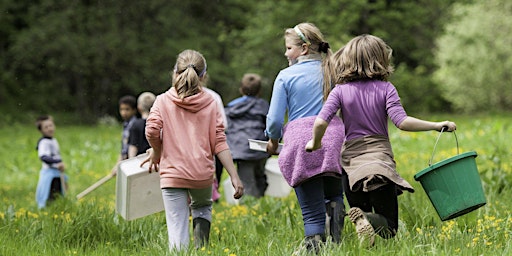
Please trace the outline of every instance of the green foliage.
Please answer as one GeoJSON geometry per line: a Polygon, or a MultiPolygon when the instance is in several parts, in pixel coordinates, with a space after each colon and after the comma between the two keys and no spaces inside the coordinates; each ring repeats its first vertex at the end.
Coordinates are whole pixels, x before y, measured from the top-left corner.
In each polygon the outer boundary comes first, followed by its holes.
{"type": "Polygon", "coordinates": [[[512,13],[512,2],[504,0],[492,0],[488,1],[477,1],[470,5],[457,4],[453,8],[454,21],[446,26],[446,34],[438,39],[439,51],[435,54],[440,67],[435,76],[443,91],[443,95],[451,102],[457,110],[467,112],[497,110],[496,111],[512,109],[512,89],[510,82],[512,75],[512,50],[510,46],[512,42],[512,21],[510,17],[512,13]]]}
{"type": "MultiPolygon", "coordinates": [[[[274,77],[285,66],[283,34],[284,29],[303,21],[313,22],[322,30],[333,50],[337,50],[352,37],[364,33],[371,33],[381,37],[394,49],[394,63],[401,68],[396,79],[399,87],[407,109],[423,111],[437,111],[447,109],[449,105],[439,97],[437,85],[429,78],[435,68],[432,52],[434,42],[446,20],[448,7],[455,2],[467,2],[466,0],[402,1],[370,0],[340,1],[330,0],[319,3],[285,0],[244,1],[240,0],[196,1],[159,0],[139,1],[60,1],[49,0],[27,1],[4,0],[0,4],[0,66],[3,70],[0,74],[0,110],[4,112],[29,111],[37,115],[43,113],[69,112],[78,119],[78,123],[93,123],[103,116],[117,116],[117,99],[126,94],[137,95],[143,91],[152,91],[158,95],[170,87],[169,73],[179,52],[191,48],[202,52],[208,61],[209,86],[223,96],[225,103],[238,96],[237,88],[242,75],[247,72],[257,72],[263,76],[263,97],[269,100],[274,77]],[[428,97],[420,97],[416,88],[430,88],[428,97]]],[[[7,115],[5,123],[19,118],[7,115]]]]}
{"type": "MultiPolygon", "coordinates": [[[[132,221],[126,221],[115,212],[115,181],[111,180],[80,200],[75,200],[76,195],[107,174],[117,158],[121,126],[62,126],[57,118],[56,137],[59,141],[70,185],[67,196],[40,210],[36,206],[34,195],[41,164],[37,157],[34,147],[40,135],[34,126],[0,127],[0,131],[6,139],[0,140],[0,160],[3,164],[0,182],[0,255],[223,255],[291,255],[300,246],[303,235],[303,223],[300,209],[293,191],[288,197],[282,198],[265,197],[260,199],[245,197],[240,205],[228,205],[223,197],[214,207],[209,246],[197,250],[192,247],[180,253],[168,253],[165,217],[162,212],[132,221]]],[[[508,148],[508,138],[512,128],[510,115],[450,116],[457,123],[460,152],[475,151],[479,154],[476,160],[483,183],[487,201],[487,205],[473,212],[450,221],[441,222],[420,184],[413,179],[414,174],[427,167],[438,132],[413,133],[390,129],[390,137],[397,163],[397,171],[417,189],[415,193],[405,193],[399,197],[399,231],[396,238],[386,240],[376,237],[376,247],[366,248],[359,244],[353,224],[346,218],[342,245],[327,243],[320,255],[510,255],[512,248],[510,240],[512,227],[510,182],[512,178],[512,167],[508,161],[512,156],[508,148]]],[[[434,162],[453,156],[457,151],[452,133],[443,133],[436,150],[434,162]]],[[[420,118],[443,121],[447,116],[429,116],[420,118]]]]}

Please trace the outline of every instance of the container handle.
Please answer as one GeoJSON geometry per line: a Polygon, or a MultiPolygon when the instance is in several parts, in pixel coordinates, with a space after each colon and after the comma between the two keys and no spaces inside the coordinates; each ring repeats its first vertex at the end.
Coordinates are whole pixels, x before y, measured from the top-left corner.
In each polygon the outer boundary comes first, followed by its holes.
{"type": "MultiPolygon", "coordinates": [[[[443,126],[440,131],[436,141],[434,147],[431,157],[428,164],[430,167],[432,164],[432,162],[437,145],[441,135],[445,130],[449,128],[447,126],[443,126]]],[[[452,131],[455,137],[457,149],[457,156],[459,153],[459,148],[458,139],[456,134],[455,131],[452,131]]]]}

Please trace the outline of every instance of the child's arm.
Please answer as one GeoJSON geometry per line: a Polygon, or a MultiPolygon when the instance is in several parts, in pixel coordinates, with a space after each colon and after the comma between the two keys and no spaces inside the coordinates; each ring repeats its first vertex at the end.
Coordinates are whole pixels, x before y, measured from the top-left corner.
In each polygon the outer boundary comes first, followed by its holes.
{"type": "Polygon", "coordinates": [[[138,151],[138,150],[137,146],[131,145],[129,145],[128,152],[128,158],[131,158],[136,156],[138,151]]]}
{"type": "Polygon", "coordinates": [[[321,141],[323,137],[328,126],[328,123],[324,120],[320,118],[317,117],[315,120],[312,133],[312,139],[306,144],[305,149],[306,151],[310,152],[318,149],[322,147],[321,141]]]}
{"type": "Polygon", "coordinates": [[[236,169],[234,165],[230,150],[226,149],[228,150],[224,150],[217,154],[217,156],[230,176],[231,180],[231,182],[235,191],[234,196],[235,199],[239,199],[243,195],[244,191],[243,185],[239,177],[236,169]]]}
{"type": "Polygon", "coordinates": [[[431,130],[442,131],[440,130],[444,127],[448,128],[447,129],[446,131],[450,132],[456,130],[456,124],[453,122],[449,121],[435,122],[427,121],[412,117],[408,116],[398,127],[400,129],[404,131],[427,131],[431,130]]]}

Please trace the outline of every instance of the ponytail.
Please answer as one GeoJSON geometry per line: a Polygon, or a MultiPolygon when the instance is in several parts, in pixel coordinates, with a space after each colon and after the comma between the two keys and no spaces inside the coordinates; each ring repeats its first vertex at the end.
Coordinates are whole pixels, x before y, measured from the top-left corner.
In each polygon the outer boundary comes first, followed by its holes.
{"type": "Polygon", "coordinates": [[[206,81],[206,72],[207,68],[206,61],[203,56],[199,52],[192,50],[186,50],[179,54],[174,69],[173,81],[172,82],[177,92],[178,96],[182,99],[196,94],[200,92],[203,85],[206,81]]]}

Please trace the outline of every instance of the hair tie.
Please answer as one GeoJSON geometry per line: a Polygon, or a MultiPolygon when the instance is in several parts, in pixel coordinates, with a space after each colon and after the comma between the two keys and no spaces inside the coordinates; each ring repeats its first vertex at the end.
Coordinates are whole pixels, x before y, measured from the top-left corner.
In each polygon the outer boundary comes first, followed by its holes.
{"type": "Polygon", "coordinates": [[[195,69],[195,65],[193,64],[189,64],[188,63],[187,68],[191,67],[195,69]]]}
{"type": "Polygon", "coordinates": [[[326,42],[321,42],[319,45],[319,51],[322,52],[327,53],[329,48],[330,48],[329,44],[326,42]]]}
{"type": "Polygon", "coordinates": [[[297,25],[293,28],[297,34],[308,46],[312,44],[307,40],[307,38],[305,36],[300,30],[297,25]]]}
{"type": "Polygon", "coordinates": [[[207,70],[207,64],[205,60],[204,62],[205,66],[201,73],[200,72],[199,77],[203,77],[207,70]]]}

